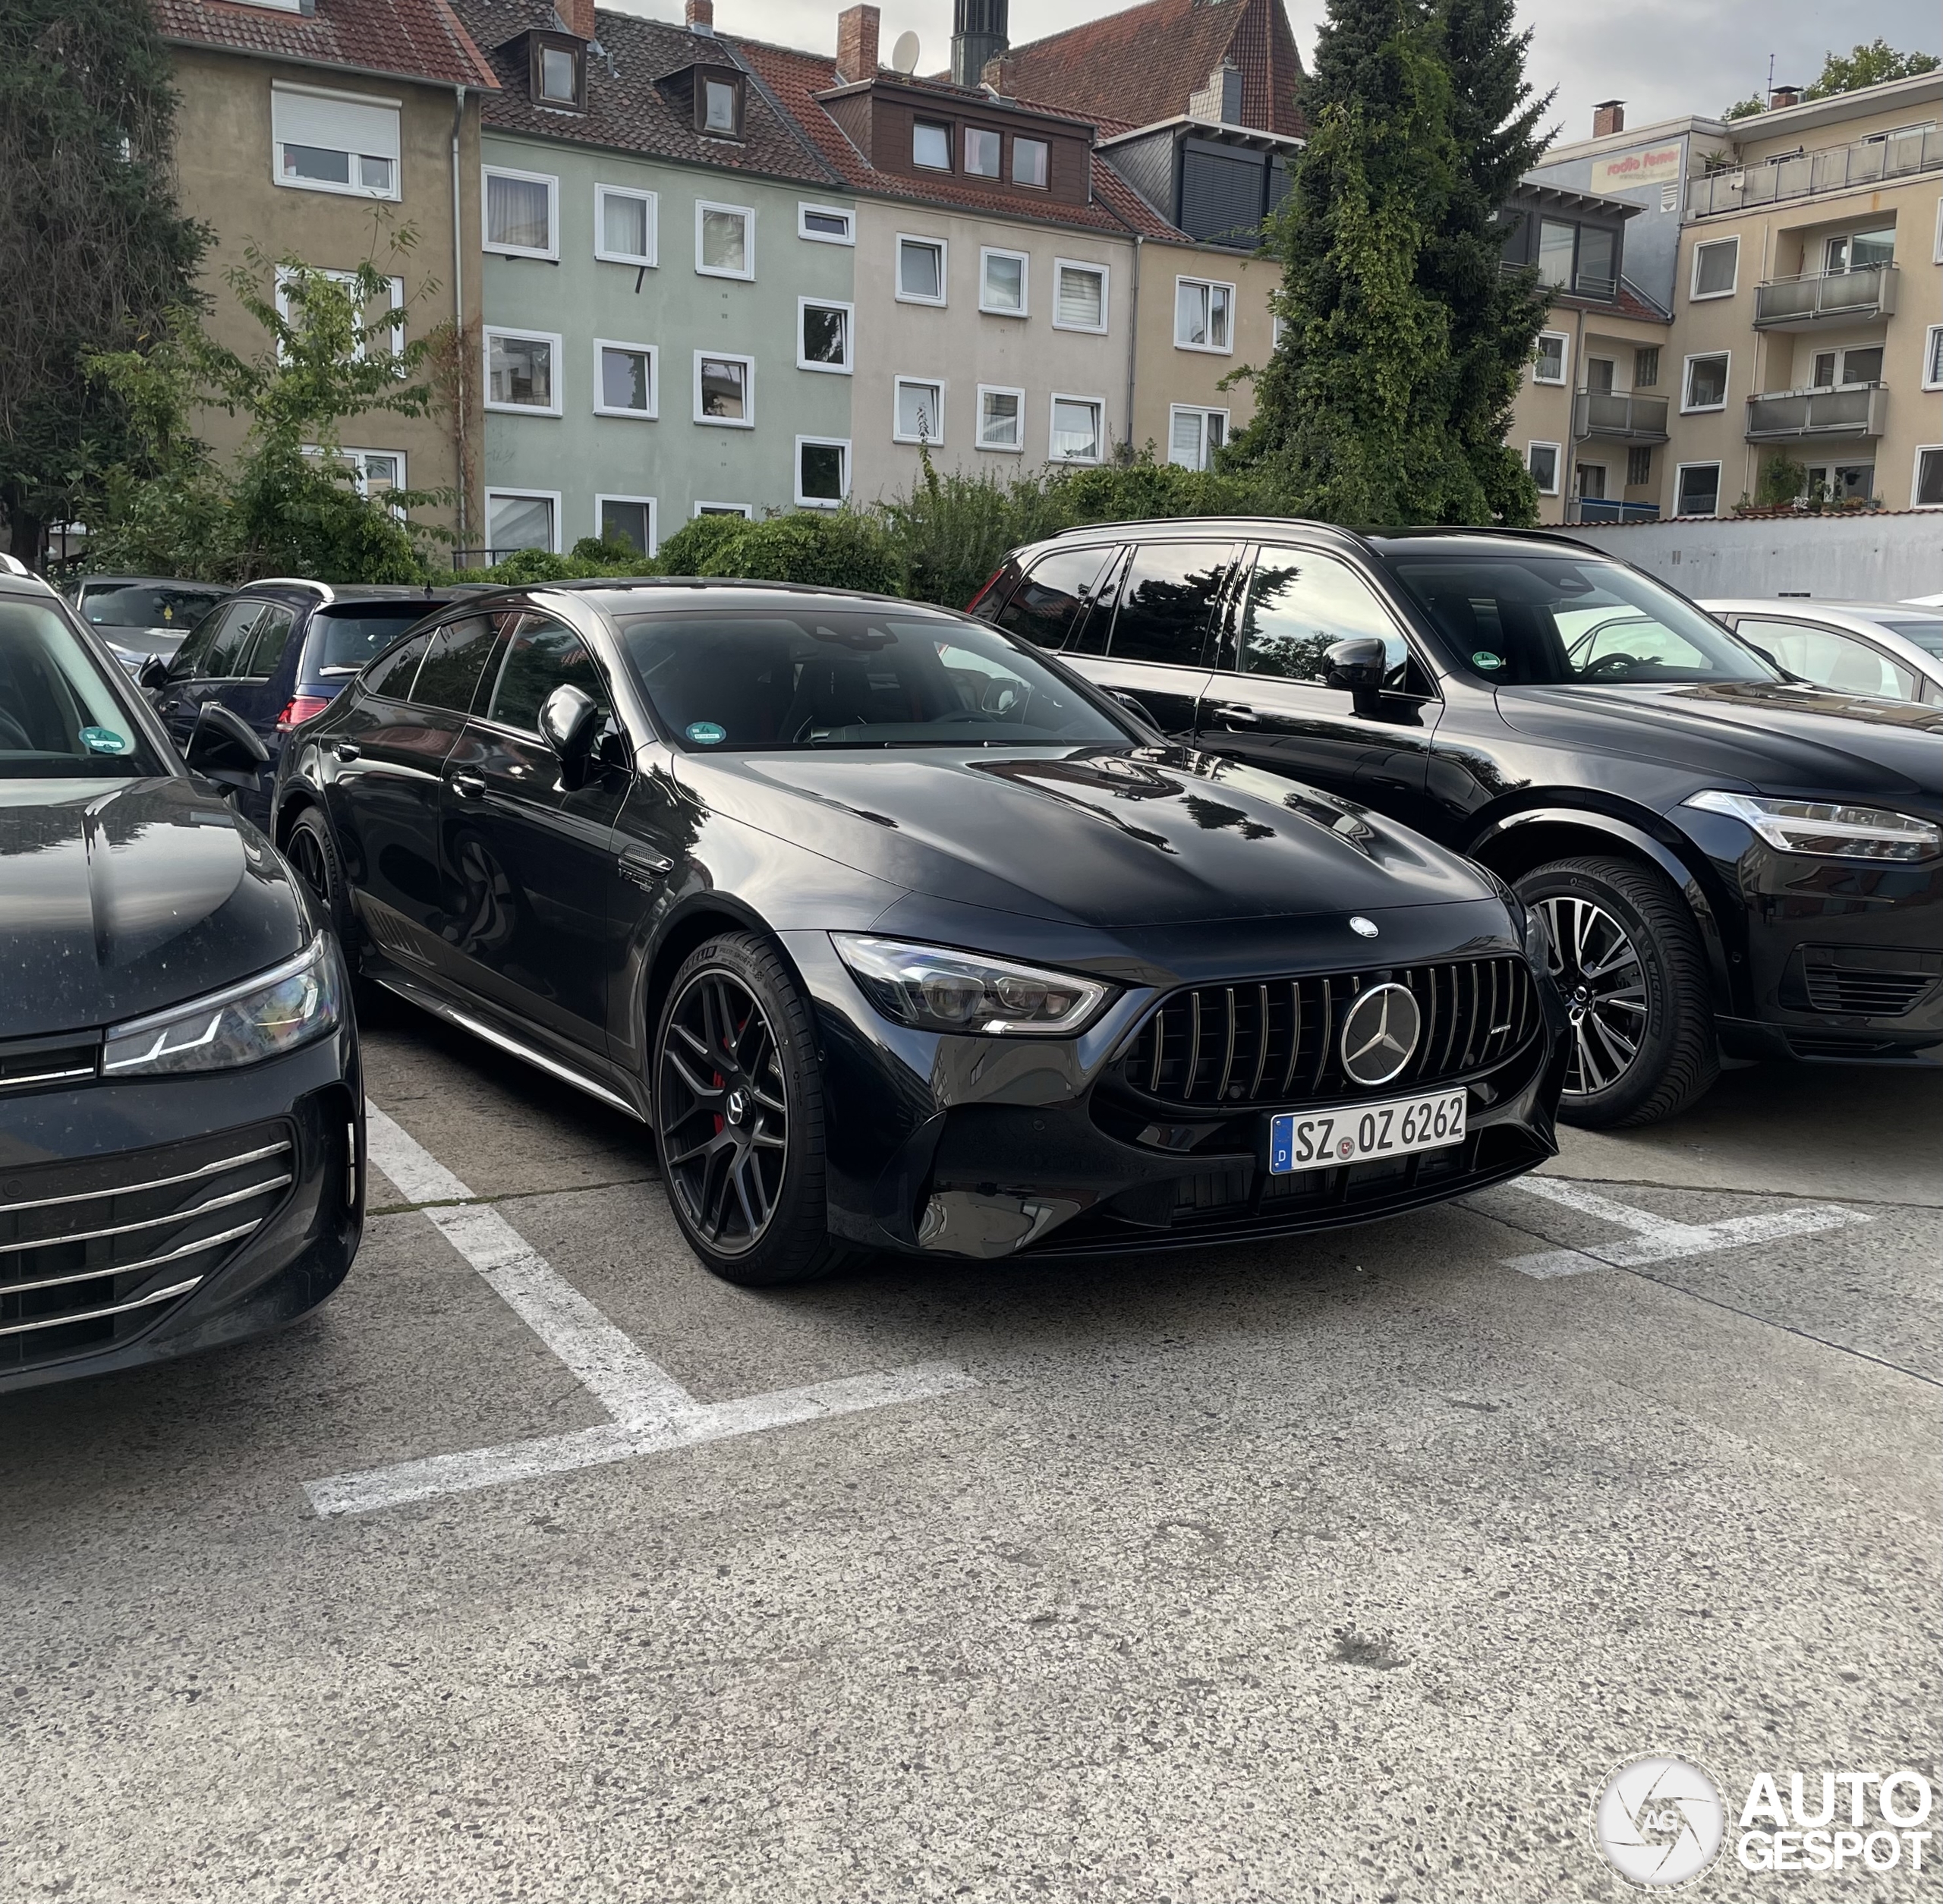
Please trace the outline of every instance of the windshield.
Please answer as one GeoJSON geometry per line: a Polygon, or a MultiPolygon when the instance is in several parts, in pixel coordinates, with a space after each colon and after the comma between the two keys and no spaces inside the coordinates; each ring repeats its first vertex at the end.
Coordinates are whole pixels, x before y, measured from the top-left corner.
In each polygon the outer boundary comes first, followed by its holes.
{"type": "Polygon", "coordinates": [[[1705,614],[1649,578],[1615,564],[1525,549],[1507,549],[1501,555],[1399,555],[1390,564],[1400,581],[1448,640],[1453,658],[1469,672],[1495,684],[1595,684],[1779,681],[1781,673],[1705,614]]]}
{"type": "Polygon", "coordinates": [[[625,653],[666,729],[693,748],[750,750],[1072,743],[1126,744],[1129,732],[1034,656],[984,625],[885,611],[806,605],[800,614],[627,616],[619,619],[625,653]]]}
{"type": "Polygon", "coordinates": [[[106,628],[131,628],[185,633],[229,592],[219,588],[141,583],[114,584],[84,584],[80,605],[84,618],[92,625],[106,628]]]}
{"type": "Polygon", "coordinates": [[[354,609],[326,609],[314,617],[309,654],[309,673],[320,677],[348,675],[359,670],[439,603],[411,600],[393,603],[363,605],[354,609]]]}
{"type": "Polygon", "coordinates": [[[1888,632],[1900,636],[1930,654],[1943,659],[1943,617],[1906,619],[1881,619],[1878,625],[1888,632]]]}
{"type": "Polygon", "coordinates": [[[0,597],[0,776],[8,779],[134,777],[166,773],[105,675],[98,669],[61,612],[42,603],[0,597]]]}

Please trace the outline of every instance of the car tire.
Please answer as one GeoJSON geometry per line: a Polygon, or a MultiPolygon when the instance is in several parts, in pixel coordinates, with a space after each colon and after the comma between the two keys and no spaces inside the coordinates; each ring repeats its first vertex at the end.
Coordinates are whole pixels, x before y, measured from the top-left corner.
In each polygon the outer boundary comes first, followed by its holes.
{"type": "Polygon", "coordinates": [[[351,982],[354,1011],[366,1015],[375,996],[370,982],[361,976],[359,968],[362,935],[351,902],[349,885],[327,820],[318,809],[308,806],[299,814],[285,834],[282,851],[297,878],[311,897],[315,912],[320,914],[337,939],[351,982]]]}
{"type": "Polygon", "coordinates": [[[832,1274],[859,1255],[828,1233],[823,1088],[809,1006],[792,973],[773,945],[750,933],[729,933],[709,940],[688,956],[669,987],[652,1049],[650,1087],[664,1191],[685,1242],[711,1273],[741,1286],[772,1287],[808,1282],[832,1274]]]}
{"type": "Polygon", "coordinates": [[[1552,938],[1551,965],[1571,1018],[1566,1087],[1558,1113],[1561,1121],[1587,1128],[1630,1128],[1660,1121],[1689,1107],[1713,1086],[1719,1072],[1710,974],[1697,925],[1680,893],[1657,870],[1620,858],[1564,859],[1538,867],[1515,882],[1519,898],[1542,916],[1552,938]]]}

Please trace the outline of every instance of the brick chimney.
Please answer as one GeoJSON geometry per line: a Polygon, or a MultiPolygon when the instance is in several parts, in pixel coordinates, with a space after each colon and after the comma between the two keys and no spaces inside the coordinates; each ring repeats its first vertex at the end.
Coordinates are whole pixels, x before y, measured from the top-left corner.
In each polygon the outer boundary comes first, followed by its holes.
{"type": "Polygon", "coordinates": [[[1625,124],[1623,100],[1613,99],[1595,104],[1592,137],[1598,138],[1623,132],[1625,124]]]}
{"type": "Polygon", "coordinates": [[[836,69],[839,83],[846,84],[875,79],[879,70],[880,7],[870,4],[856,4],[838,14],[836,69]]]}
{"type": "Polygon", "coordinates": [[[713,0],[685,0],[685,23],[690,32],[711,36],[715,34],[713,0]]]}
{"type": "Polygon", "coordinates": [[[567,33],[582,39],[591,41],[597,38],[594,0],[556,0],[556,11],[567,33]]]}
{"type": "Polygon", "coordinates": [[[1778,110],[1795,106],[1801,102],[1801,89],[1797,86],[1787,85],[1775,87],[1771,92],[1769,102],[1769,110],[1778,110]]]}
{"type": "Polygon", "coordinates": [[[999,97],[1009,99],[1016,97],[1017,61],[1007,53],[987,61],[981,75],[981,83],[999,97]]]}

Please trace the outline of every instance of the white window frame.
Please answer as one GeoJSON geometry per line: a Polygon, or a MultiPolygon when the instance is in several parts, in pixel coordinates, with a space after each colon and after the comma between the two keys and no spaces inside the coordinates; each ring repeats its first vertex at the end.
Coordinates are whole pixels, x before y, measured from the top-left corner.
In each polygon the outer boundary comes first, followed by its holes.
{"type": "Polygon", "coordinates": [[[924,118],[915,113],[911,122],[912,141],[911,163],[914,170],[953,175],[956,170],[953,146],[953,121],[948,118],[941,121],[924,118]],[[916,155],[918,131],[922,131],[943,132],[946,161],[941,167],[918,160],[916,155]]]}
{"type": "MultiPolygon", "coordinates": [[[[526,416],[559,417],[563,414],[565,363],[562,335],[545,332],[525,326],[488,325],[481,326],[483,376],[482,387],[483,408],[496,413],[526,416]],[[553,402],[551,407],[495,402],[490,398],[491,345],[496,337],[548,342],[552,348],[553,402]]],[[[504,493],[552,493],[539,492],[516,492],[509,489],[504,493]]]]}
{"type": "Polygon", "coordinates": [[[796,367],[801,370],[826,374],[852,375],[856,351],[856,326],[854,304],[835,298],[802,294],[798,297],[795,341],[796,367]],[[811,307],[823,310],[839,310],[845,314],[846,360],[840,365],[812,361],[806,357],[804,347],[804,321],[805,312],[811,307]]]}
{"type": "Polygon", "coordinates": [[[1929,510],[1943,510],[1943,503],[1924,503],[1918,502],[1917,498],[1923,458],[1926,453],[1943,458],[1943,442],[1916,445],[1912,464],[1909,506],[1913,509],[1929,510]]]}
{"type": "Polygon", "coordinates": [[[751,282],[755,279],[756,210],[753,207],[719,201],[698,200],[695,203],[695,269],[697,274],[741,282],[751,282]],[[709,212],[737,213],[745,219],[745,246],[746,269],[738,272],[706,266],[703,262],[704,215],[709,212]]]}
{"type": "Polygon", "coordinates": [[[658,420],[660,389],[660,373],[658,347],[647,344],[596,337],[592,341],[594,414],[639,421],[658,420]],[[602,351],[608,348],[645,355],[648,360],[649,406],[644,411],[606,405],[603,401],[602,351]]]}
{"type": "Polygon", "coordinates": [[[594,188],[594,256],[597,260],[640,268],[657,268],[659,193],[644,188],[597,183],[594,188]],[[609,197],[629,198],[643,202],[646,206],[647,253],[644,256],[607,250],[604,244],[604,206],[609,197]]]}
{"type": "Polygon", "coordinates": [[[1718,518],[1721,504],[1721,479],[1724,469],[1723,463],[1717,459],[1699,459],[1693,461],[1677,463],[1674,472],[1671,500],[1674,515],[1677,517],[1680,514],[1683,475],[1686,470],[1712,468],[1716,474],[1716,501],[1712,519],[1718,518]]]}
{"type": "Polygon", "coordinates": [[[1690,266],[1689,301],[1708,301],[1730,297],[1737,293],[1740,239],[1738,234],[1727,238],[1697,241],[1694,246],[1690,266]],[[1702,293],[1698,288],[1700,274],[1700,261],[1702,252],[1724,245],[1734,247],[1734,268],[1732,279],[1727,290],[1702,293]]]}
{"type": "Polygon", "coordinates": [[[1570,386],[1571,334],[1564,332],[1545,330],[1538,333],[1539,339],[1557,338],[1560,345],[1560,373],[1557,378],[1541,376],[1538,373],[1539,358],[1535,348],[1532,364],[1531,382],[1535,386],[1554,388],[1570,386]]]}
{"type": "Polygon", "coordinates": [[[1110,270],[1108,266],[1091,261],[1057,257],[1053,260],[1053,282],[1050,315],[1053,328],[1079,334],[1107,335],[1110,326],[1110,270]],[[1098,275],[1101,279],[1101,322],[1097,325],[1081,325],[1061,323],[1059,313],[1060,282],[1061,272],[1069,269],[1098,275]]]}
{"type": "MultiPolygon", "coordinates": [[[[405,297],[403,278],[394,275],[389,278],[390,309],[398,315],[391,326],[391,354],[396,357],[405,351],[406,342],[405,318],[405,297]]],[[[275,272],[273,297],[276,310],[287,324],[291,321],[287,287],[294,273],[287,267],[278,266],[275,272]]],[[[329,267],[312,267],[318,274],[349,288],[355,285],[357,272],[329,267]]],[[[351,360],[363,362],[366,356],[365,341],[362,340],[354,347],[351,360]]],[[[279,347],[279,361],[285,360],[279,347]]]]}
{"type": "Polygon", "coordinates": [[[978,307],[981,312],[1009,319],[1025,319],[1030,315],[1030,293],[1029,286],[1031,256],[1028,253],[998,247],[981,246],[979,252],[978,307]],[[991,305],[986,303],[987,262],[995,256],[1017,261],[1020,266],[1020,305],[1016,309],[991,305]]]}
{"type": "Polygon", "coordinates": [[[754,385],[756,360],[753,355],[729,351],[697,349],[694,353],[693,395],[694,423],[702,426],[753,430],[754,426],[754,385]],[[745,367],[745,407],[748,414],[742,419],[707,417],[703,414],[702,366],[704,358],[741,363],[745,367]]]}
{"type": "Polygon", "coordinates": [[[892,440],[900,444],[923,445],[930,448],[941,446],[944,442],[945,416],[948,392],[948,380],[942,376],[901,375],[893,377],[893,429],[892,440]],[[899,428],[902,389],[909,385],[937,391],[937,410],[933,433],[927,437],[905,433],[899,428]]]}
{"type": "Polygon", "coordinates": [[[1097,467],[1109,461],[1107,433],[1106,427],[1106,398],[1100,395],[1055,392],[1050,395],[1048,414],[1047,461],[1066,466],[1097,467]],[[1095,438],[1098,452],[1094,458],[1064,457],[1054,453],[1053,440],[1057,433],[1057,407],[1061,402],[1092,404],[1098,410],[1098,420],[1095,438]]]}
{"type": "Polygon", "coordinates": [[[652,559],[658,550],[660,513],[657,499],[650,496],[598,493],[594,498],[593,535],[597,537],[601,534],[603,506],[609,502],[646,505],[648,514],[648,546],[645,559],[652,559]]]}
{"type": "Polygon", "coordinates": [[[1683,360],[1680,414],[1718,414],[1727,410],[1731,389],[1731,349],[1699,351],[1686,354],[1683,360]],[[1718,358],[1724,359],[1727,367],[1723,379],[1722,401],[1717,404],[1693,404],[1689,401],[1691,366],[1696,362],[1718,358]]]}
{"type": "Polygon", "coordinates": [[[810,435],[797,435],[792,467],[792,486],[796,506],[805,508],[840,509],[848,500],[853,479],[854,462],[852,440],[810,435]],[[827,498],[811,498],[803,493],[801,457],[804,448],[811,446],[839,448],[842,455],[842,494],[835,502],[827,498]]]}
{"type": "Polygon", "coordinates": [[[698,498],[692,506],[691,520],[697,519],[704,515],[737,515],[746,521],[753,520],[753,505],[745,502],[727,502],[698,498]]]}
{"type": "Polygon", "coordinates": [[[562,553],[562,492],[494,485],[485,489],[485,527],[489,547],[496,546],[490,543],[492,504],[495,498],[534,500],[545,499],[552,504],[553,543],[550,553],[562,553]]]}
{"type": "Polygon", "coordinates": [[[1176,279],[1174,344],[1176,349],[1204,354],[1233,354],[1237,301],[1236,285],[1231,282],[1177,274],[1176,279]],[[1226,345],[1195,344],[1184,341],[1180,335],[1179,305],[1181,290],[1189,285],[1208,291],[1211,322],[1214,291],[1224,290],[1228,294],[1228,341],[1226,345]]]}
{"type": "Polygon", "coordinates": [[[1526,472],[1537,480],[1532,467],[1532,452],[1538,448],[1550,448],[1554,455],[1552,485],[1548,488],[1540,484],[1537,493],[1542,496],[1558,496],[1561,493],[1564,467],[1564,446],[1562,443],[1542,439],[1528,439],[1524,462],[1526,472]]]}
{"type": "Polygon", "coordinates": [[[1223,428],[1223,442],[1225,445],[1231,425],[1231,414],[1227,408],[1217,406],[1192,404],[1170,404],[1167,460],[1171,464],[1173,461],[1173,434],[1176,417],[1182,414],[1190,414],[1201,419],[1201,461],[1198,465],[1176,465],[1206,470],[1212,467],[1207,436],[1207,418],[1217,416],[1222,419],[1223,428]]]}
{"type": "Polygon", "coordinates": [[[1943,324],[1932,324],[1926,328],[1923,354],[1922,388],[1926,391],[1943,389],[1943,324]]]}
{"type": "Polygon", "coordinates": [[[855,209],[805,201],[798,201],[798,236],[805,241],[854,247],[856,241],[856,219],[855,209]],[[808,230],[805,220],[811,213],[842,219],[846,227],[846,235],[840,236],[808,230]]]}
{"type": "Polygon", "coordinates": [[[896,233],[893,260],[893,289],[895,301],[934,307],[944,307],[948,303],[948,242],[946,238],[901,232],[896,233]],[[906,293],[902,288],[902,250],[907,243],[935,248],[939,255],[939,294],[934,297],[906,293]]]}
{"type": "MultiPolygon", "coordinates": [[[[273,184],[285,188],[352,197],[376,202],[398,202],[402,197],[403,100],[395,97],[359,94],[274,80],[272,83],[272,175],[273,184]],[[351,155],[391,157],[392,189],[379,192],[357,184],[285,178],[282,148],[287,142],[276,137],[274,96],[279,93],[390,111],[398,123],[395,137],[398,150],[392,155],[351,155]]],[[[332,146],[318,149],[349,151],[348,148],[332,146]]]]}
{"type": "Polygon", "coordinates": [[[557,261],[559,256],[560,194],[559,177],[491,164],[481,164],[480,172],[481,249],[491,255],[557,261]],[[549,245],[544,248],[493,243],[490,230],[490,181],[495,176],[527,183],[543,183],[547,187],[549,245]]]}
{"type": "Polygon", "coordinates": [[[1015,134],[1012,139],[1011,151],[1008,153],[1007,181],[1019,189],[1050,190],[1051,143],[1050,140],[1015,134]],[[1044,153],[1046,178],[1037,183],[1022,180],[1016,175],[1016,149],[1022,143],[1039,145],[1044,153]]]}
{"type": "Polygon", "coordinates": [[[975,448],[991,453],[1022,455],[1025,452],[1027,417],[1027,393],[1022,387],[982,385],[977,386],[977,408],[975,425],[975,448]],[[990,442],[984,439],[985,397],[988,395],[1011,395],[1017,399],[1016,440],[1010,443],[990,442]]]}
{"type": "Polygon", "coordinates": [[[1271,351],[1279,349],[1286,327],[1287,320],[1280,314],[1271,313],[1271,351]]]}
{"type": "MultiPolygon", "coordinates": [[[[368,456],[380,456],[394,458],[398,466],[398,478],[392,486],[394,491],[408,488],[407,476],[407,453],[402,450],[339,445],[332,452],[332,461],[345,462],[368,456]]],[[[361,467],[353,466],[353,486],[359,496],[369,500],[368,473],[361,467]]],[[[323,458],[325,453],[321,445],[307,444],[301,446],[302,455],[323,458]]],[[[387,505],[390,513],[400,521],[406,520],[406,512],[400,505],[387,505]]]]}
{"type": "Polygon", "coordinates": [[[1943,265],[1943,197],[1939,197],[1938,202],[1932,255],[1933,262],[1943,265]]]}

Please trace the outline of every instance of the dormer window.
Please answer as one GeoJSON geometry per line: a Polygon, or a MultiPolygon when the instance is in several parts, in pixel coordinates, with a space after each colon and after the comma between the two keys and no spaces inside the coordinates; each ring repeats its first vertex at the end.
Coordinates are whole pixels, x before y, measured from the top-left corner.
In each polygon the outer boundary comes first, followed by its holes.
{"type": "Polygon", "coordinates": [[[738,85],[726,79],[704,76],[701,87],[701,131],[719,137],[735,137],[740,135],[740,104],[738,85]]]}
{"type": "Polygon", "coordinates": [[[913,126],[913,164],[919,168],[948,172],[951,169],[951,141],[949,126],[915,121],[913,126]]]}
{"type": "Polygon", "coordinates": [[[996,179],[1000,175],[1002,137],[997,131],[968,126],[964,134],[965,170],[968,175],[996,179]]]}
{"type": "Polygon", "coordinates": [[[534,31],[528,34],[531,96],[538,103],[564,111],[584,111],[586,105],[585,43],[571,36],[534,31]]]}
{"type": "Polygon", "coordinates": [[[543,46],[540,55],[540,96],[550,101],[572,103],[575,101],[578,92],[576,65],[573,55],[563,49],[543,46]]]}
{"type": "Polygon", "coordinates": [[[722,63],[718,55],[698,60],[663,74],[656,83],[676,112],[688,120],[698,137],[716,140],[740,140],[745,135],[747,96],[745,74],[736,67],[722,63]]]}

